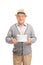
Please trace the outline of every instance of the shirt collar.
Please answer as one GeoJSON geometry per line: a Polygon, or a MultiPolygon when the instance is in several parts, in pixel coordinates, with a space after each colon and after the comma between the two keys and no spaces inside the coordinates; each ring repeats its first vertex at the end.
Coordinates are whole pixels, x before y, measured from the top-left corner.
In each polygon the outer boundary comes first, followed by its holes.
{"type": "MultiPolygon", "coordinates": [[[[23,26],[27,26],[27,23],[24,23],[23,26]]],[[[19,26],[18,22],[16,25],[19,26]]]]}

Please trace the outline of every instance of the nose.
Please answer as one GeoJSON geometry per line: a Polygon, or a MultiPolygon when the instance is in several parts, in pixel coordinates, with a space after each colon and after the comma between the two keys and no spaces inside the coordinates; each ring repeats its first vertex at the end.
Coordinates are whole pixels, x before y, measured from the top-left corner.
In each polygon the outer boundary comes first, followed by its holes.
{"type": "Polygon", "coordinates": [[[22,20],[22,17],[19,18],[22,20]]]}

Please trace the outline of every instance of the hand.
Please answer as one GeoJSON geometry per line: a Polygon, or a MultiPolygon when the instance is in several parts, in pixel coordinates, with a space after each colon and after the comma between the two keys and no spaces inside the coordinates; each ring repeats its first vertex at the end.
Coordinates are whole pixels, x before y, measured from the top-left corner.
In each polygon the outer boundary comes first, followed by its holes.
{"type": "Polygon", "coordinates": [[[31,40],[32,41],[30,37],[26,42],[26,44],[31,44],[31,40]]]}
{"type": "Polygon", "coordinates": [[[14,38],[12,41],[14,45],[17,44],[17,40],[14,38]]]}

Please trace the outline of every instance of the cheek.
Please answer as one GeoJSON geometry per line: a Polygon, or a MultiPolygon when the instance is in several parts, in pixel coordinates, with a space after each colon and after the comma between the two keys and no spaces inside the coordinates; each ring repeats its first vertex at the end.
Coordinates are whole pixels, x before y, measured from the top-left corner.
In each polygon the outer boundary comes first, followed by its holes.
{"type": "Polygon", "coordinates": [[[25,18],[26,17],[17,17],[17,19],[18,21],[23,20],[24,22],[25,18]]]}
{"type": "Polygon", "coordinates": [[[24,21],[26,17],[23,17],[24,21]]]}
{"type": "Polygon", "coordinates": [[[22,19],[25,21],[25,18],[22,19]]]}
{"type": "Polygon", "coordinates": [[[18,16],[17,20],[19,21],[20,19],[18,16]]]}

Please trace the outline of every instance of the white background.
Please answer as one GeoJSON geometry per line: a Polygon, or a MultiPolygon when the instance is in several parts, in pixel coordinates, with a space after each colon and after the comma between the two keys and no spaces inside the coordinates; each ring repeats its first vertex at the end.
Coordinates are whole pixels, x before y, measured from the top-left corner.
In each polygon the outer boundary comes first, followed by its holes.
{"type": "Polygon", "coordinates": [[[8,45],[5,41],[5,38],[10,27],[12,25],[17,22],[15,15],[17,11],[17,10],[22,8],[26,10],[25,11],[28,17],[27,16],[26,22],[32,25],[34,29],[36,37],[37,37],[37,39],[36,44],[35,42],[32,46],[32,52],[33,50],[32,55],[32,61],[31,65],[43,65],[43,1],[41,0],[0,0],[0,65],[13,65],[13,57],[12,53],[13,45],[9,44],[8,45]]]}

